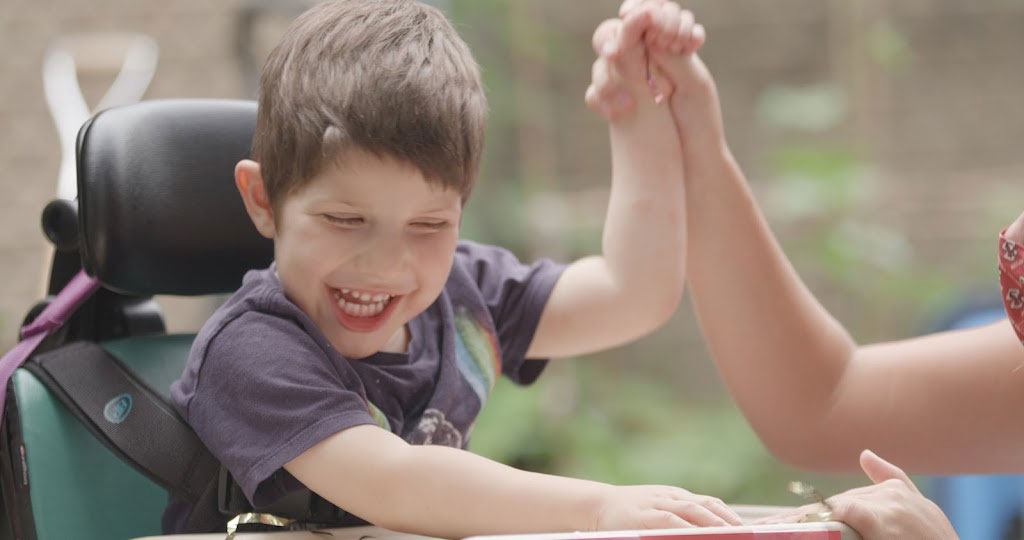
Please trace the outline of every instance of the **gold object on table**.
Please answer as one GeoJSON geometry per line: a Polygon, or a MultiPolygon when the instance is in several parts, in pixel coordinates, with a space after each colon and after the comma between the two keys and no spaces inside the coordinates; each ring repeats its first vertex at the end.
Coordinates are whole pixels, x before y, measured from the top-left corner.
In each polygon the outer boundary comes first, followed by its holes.
{"type": "Polygon", "coordinates": [[[227,523],[227,536],[225,540],[234,540],[238,525],[246,524],[261,524],[279,527],[286,527],[295,522],[295,520],[284,518],[270,514],[254,513],[244,513],[236,516],[227,523]]]}
{"type": "Polygon", "coordinates": [[[788,485],[789,491],[808,500],[821,504],[827,510],[820,512],[814,512],[806,514],[800,519],[800,522],[813,522],[832,521],[833,508],[824,496],[813,486],[804,482],[792,481],[788,485]]]}

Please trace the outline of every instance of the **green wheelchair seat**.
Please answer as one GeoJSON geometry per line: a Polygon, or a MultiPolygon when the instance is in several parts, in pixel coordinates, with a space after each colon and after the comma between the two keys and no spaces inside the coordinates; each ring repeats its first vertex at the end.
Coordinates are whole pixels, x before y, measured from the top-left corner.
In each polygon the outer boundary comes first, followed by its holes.
{"type": "MultiPolygon", "coordinates": [[[[38,540],[117,540],[160,534],[160,517],[167,500],[167,492],[124,462],[100,443],[30,371],[22,367],[16,371],[12,379],[23,443],[23,481],[27,486],[38,540]]],[[[157,335],[126,338],[105,342],[100,345],[120,360],[153,388],[167,397],[171,383],[181,375],[195,335],[157,335]]]]}

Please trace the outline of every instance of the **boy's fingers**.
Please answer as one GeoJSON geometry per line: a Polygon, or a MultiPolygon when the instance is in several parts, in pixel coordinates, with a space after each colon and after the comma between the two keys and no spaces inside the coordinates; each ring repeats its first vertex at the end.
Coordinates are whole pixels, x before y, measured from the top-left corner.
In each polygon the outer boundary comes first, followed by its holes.
{"type": "Polygon", "coordinates": [[[611,85],[610,75],[607,61],[601,58],[599,58],[592,63],[592,85],[596,90],[595,98],[600,99],[604,97],[608,89],[611,85]]]}
{"type": "Polygon", "coordinates": [[[587,89],[585,96],[585,101],[588,107],[606,118],[610,118],[612,112],[609,104],[606,100],[602,99],[602,91],[608,84],[607,64],[600,58],[592,64],[592,83],[587,89]]]}
{"type": "Polygon", "coordinates": [[[863,470],[867,475],[876,485],[892,479],[898,480],[902,482],[914,492],[920,494],[920,492],[905,472],[898,467],[886,461],[869,450],[864,450],[860,456],[860,464],[863,470]]]}
{"type": "Polygon", "coordinates": [[[699,527],[710,526],[727,526],[728,524],[723,518],[715,514],[712,510],[694,501],[671,499],[662,501],[657,505],[657,509],[669,512],[691,524],[699,527]]]}
{"type": "Polygon", "coordinates": [[[683,518],[667,510],[655,510],[650,512],[642,521],[643,528],[650,529],[690,528],[694,528],[696,526],[683,518]]]}
{"type": "Polygon", "coordinates": [[[691,34],[691,41],[688,48],[688,53],[693,53],[700,49],[704,44],[706,40],[706,29],[699,23],[693,26],[691,34]]]}
{"type": "Polygon", "coordinates": [[[688,10],[682,10],[680,13],[680,21],[670,47],[671,52],[678,54],[687,51],[692,40],[694,28],[694,16],[692,12],[688,10]]]}
{"type": "Polygon", "coordinates": [[[613,47],[622,26],[622,21],[619,19],[607,19],[598,26],[593,35],[592,42],[592,46],[596,54],[599,56],[605,55],[605,47],[613,47]]]}
{"type": "Polygon", "coordinates": [[[604,49],[605,56],[612,59],[617,58],[620,53],[640,44],[643,39],[646,32],[651,25],[652,17],[651,11],[646,5],[641,8],[630,11],[624,18],[614,46],[612,49],[604,49]]]}
{"type": "Polygon", "coordinates": [[[601,97],[600,91],[596,89],[594,85],[590,85],[585,94],[585,102],[589,108],[603,117],[608,120],[612,120],[625,112],[632,106],[632,102],[628,96],[624,94],[616,94],[611,98],[601,97]]]}
{"type": "Polygon", "coordinates": [[[595,112],[605,117],[608,117],[608,111],[602,107],[602,103],[597,96],[597,90],[593,84],[590,84],[585,93],[585,102],[588,107],[595,112]]]}
{"type": "Polygon", "coordinates": [[[607,60],[600,58],[593,63],[592,70],[592,83],[588,88],[585,94],[585,101],[588,107],[608,119],[613,119],[617,116],[631,111],[634,105],[633,99],[630,94],[612,81],[607,60]]]}
{"type": "Polygon", "coordinates": [[[721,518],[730,525],[742,525],[743,523],[739,515],[722,501],[714,498],[710,498],[702,504],[716,515],[721,518]]]}

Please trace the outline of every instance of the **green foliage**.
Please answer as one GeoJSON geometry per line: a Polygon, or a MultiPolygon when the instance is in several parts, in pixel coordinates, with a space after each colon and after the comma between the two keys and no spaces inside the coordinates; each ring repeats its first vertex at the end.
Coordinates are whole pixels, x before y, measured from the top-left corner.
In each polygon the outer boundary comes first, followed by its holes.
{"type": "Polygon", "coordinates": [[[816,286],[829,289],[838,297],[844,298],[852,316],[845,319],[848,329],[859,339],[867,342],[888,338],[889,334],[876,335],[881,326],[900,335],[911,335],[921,330],[930,312],[948,302],[955,290],[955,282],[920,262],[905,231],[899,225],[871,219],[868,211],[877,203],[874,166],[847,148],[819,143],[783,143],[769,152],[773,173],[764,204],[778,235],[784,242],[788,255],[804,276],[824,280],[816,286]]]}
{"type": "Polygon", "coordinates": [[[876,22],[871,26],[866,35],[866,41],[869,57],[880,66],[890,71],[896,71],[909,65],[913,58],[911,47],[904,33],[888,20],[884,19],[876,22]]]}
{"type": "Polygon", "coordinates": [[[549,374],[536,385],[522,389],[504,380],[497,386],[474,430],[471,449],[484,456],[532,470],[617,484],[657,483],[681,486],[693,492],[711,494],[729,501],[762,504],[799,504],[785,489],[786,481],[797,478],[811,481],[830,493],[851,486],[852,480],[801,473],[780,465],[764,449],[744,419],[731,404],[696,406],[657,380],[643,376],[608,378],[606,368],[588,363],[579,365],[570,376],[549,374]],[[551,413],[567,405],[553,406],[552,401],[564,401],[567,397],[553,391],[557,388],[571,388],[570,410],[562,414],[551,413]]]}
{"type": "Polygon", "coordinates": [[[833,85],[824,84],[799,88],[783,86],[773,86],[767,89],[759,99],[756,111],[760,124],[779,128],[788,128],[811,132],[820,132],[834,127],[847,113],[847,100],[842,90],[833,85]]]}
{"type": "Polygon", "coordinates": [[[865,164],[848,149],[798,144],[789,144],[776,149],[770,154],[775,173],[765,205],[775,213],[775,217],[788,221],[793,221],[818,216],[833,216],[848,212],[854,207],[865,200],[870,193],[871,185],[865,164]]]}

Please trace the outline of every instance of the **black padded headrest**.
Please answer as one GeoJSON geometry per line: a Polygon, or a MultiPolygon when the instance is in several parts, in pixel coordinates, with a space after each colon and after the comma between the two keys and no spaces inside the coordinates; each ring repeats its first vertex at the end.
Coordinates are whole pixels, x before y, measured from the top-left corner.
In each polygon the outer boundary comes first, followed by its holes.
{"type": "Polygon", "coordinates": [[[197,295],[235,291],[244,273],[249,269],[266,267],[272,258],[272,242],[259,235],[245,211],[233,179],[234,165],[248,156],[256,119],[255,101],[182,99],[148,101],[101,111],[86,123],[79,133],[77,149],[80,243],[84,269],[109,289],[128,294],[197,295]]]}

